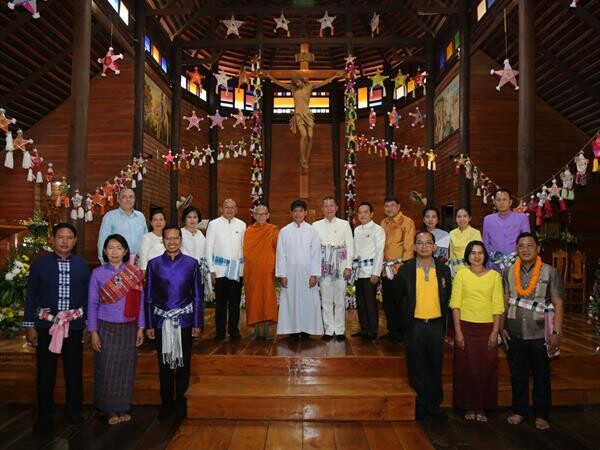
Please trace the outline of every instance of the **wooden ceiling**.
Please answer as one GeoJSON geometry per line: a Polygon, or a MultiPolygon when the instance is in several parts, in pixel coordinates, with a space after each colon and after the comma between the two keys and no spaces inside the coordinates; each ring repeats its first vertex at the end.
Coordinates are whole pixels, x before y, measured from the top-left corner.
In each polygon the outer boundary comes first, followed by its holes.
{"type": "MultiPolygon", "coordinates": [[[[314,38],[310,51],[316,56],[311,69],[342,69],[348,49],[343,39],[351,34],[358,43],[353,50],[362,73],[369,76],[379,67],[395,68],[418,64],[424,59],[424,42],[444,29],[452,17],[445,14],[421,14],[432,10],[443,11],[457,6],[459,0],[321,0],[240,0],[235,2],[223,0],[146,0],[148,10],[160,9],[164,14],[153,17],[168,39],[179,35],[185,48],[183,62],[188,65],[216,63],[221,70],[235,76],[256,52],[256,47],[236,47],[236,36],[225,37],[225,26],[219,22],[233,14],[245,23],[239,30],[243,39],[265,38],[269,42],[263,46],[263,66],[268,69],[297,69],[294,54],[299,52],[298,38],[314,38]],[[334,41],[326,37],[318,42],[319,26],[318,20],[326,10],[336,16],[334,41]],[[282,11],[290,22],[291,38],[287,38],[281,29],[275,34],[273,18],[279,16],[282,11]],[[370,44],[371,32],[369,23],[373,10],[381,14],[380,34],[370,44]],[[194,41],[208,41],[226,45],[191,46],[194,41]],[[390,40],[405,42],[403,46],[392,46],[390,40]]],[[[49,0],[38,4],[42,18],[34,19],[20,7],[10,11],[4,1],[0,7],[0,107],[6,108],[9,116],[17,118],[19,127],[27,129],[54,109],[70,95],[72,37],[72,0],[49,0]]],[[[569,8],[571,0],[535,0],[536,93],[566,118],[590,136],[600,128],[600,0],[580,0],[577,8],[569,8]]],[[[518,69],[518,0],[496,0],[495,4],[472,31],[472,51],[483,50],[501,65],[505,57],[502,11],[506,8],[508,20],[508,55],[514,68],[518,69]]],[[[106,21],[98,21],[95,13],[89,75],[95,76],[102,69],[96,60],[104,55],[110,43],[110,31],[106,21]]],[[[94,8],[114,17],[115,27],[121,25],[106,0],[93,0],[94,8]]],[[[122,28],[131,41],[132,26],[122,28]]],[[[135,15],[132,1],[126,0],[129,10],[135,15]]],[[[473,10],[479,1],[472,0],[473,10]]]]}

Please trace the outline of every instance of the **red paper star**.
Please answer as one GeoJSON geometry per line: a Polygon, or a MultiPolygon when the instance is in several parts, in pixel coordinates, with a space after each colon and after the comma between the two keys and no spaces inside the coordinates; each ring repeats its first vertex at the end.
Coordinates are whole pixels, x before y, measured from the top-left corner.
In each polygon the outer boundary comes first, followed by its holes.
{"type": "Polygon", "coordinates": [[[117,76],[120,72],[120,68],[119,70],[120,62],[118,62],[124,58],[123,54],[115,54],[113,48],[110,46],[104,58],[98,58],[98,63],[101,63],[103,66],[101,75],[105,78],[108,71],[113,71],[117,76]]]}
{"type": "Polygon", "coordinates": [[[503,86],[508,83],[512,84],[515,88],[515,91],[519,89],[516,78],[519,72],[518,70],[513,70],[509,62],[509,59],[504,59],[504,66],[502,70],[496,70],[492,69],[490,72],[491,75],[495,75],[500,80],[496,88],[497,91],[500,91],[503,86]]]}

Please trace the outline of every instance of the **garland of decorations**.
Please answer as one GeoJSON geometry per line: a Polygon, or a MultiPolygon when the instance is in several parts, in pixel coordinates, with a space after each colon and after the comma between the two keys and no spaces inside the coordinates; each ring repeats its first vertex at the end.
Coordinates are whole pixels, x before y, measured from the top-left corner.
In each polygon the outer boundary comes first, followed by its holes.
{"type": "Polygon", "coordinates": [[[263,183],[264,173],[262,139],[262,99],[263,95],[262,90],[262,84],[260,75],[261,65],[260,55],[256,55],[251,62],[251,70],[250,74],[251,85],[254,91],[253,102],[253,111],[251,117],[250,153],[252,157],[251,174],[251,195],[253,208],[263,202],[263,183]]]}
{"type": "Polygon", "coordinates": [[[355,57],[349,54],[345,59],[346,82],[344,92],[345,120],[345,139],[346,143],[345,150],[345,202],[345,212],[346,218],[350,223],[354,223],[356,187],[355,185],[356,179],[356,168],[357,138],[356,134],[357,102],[356,86],[355,82],[357,73],[355,63],[355,57]]]}

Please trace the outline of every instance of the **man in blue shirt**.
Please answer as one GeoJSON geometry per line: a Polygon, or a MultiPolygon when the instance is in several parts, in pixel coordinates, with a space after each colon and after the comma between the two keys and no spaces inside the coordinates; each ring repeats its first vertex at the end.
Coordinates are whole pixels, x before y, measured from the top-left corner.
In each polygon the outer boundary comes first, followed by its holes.
{"type": "Polygon", "coordinates": [[[82,401],[82,339],[90,273],[87,261],[71,253],[77,241],[76,230],[71,224],[59,223],[53,227],[53,253],[42,256],[32,263],[28,279],[24,319],[27,343],[36,348],[37,372],[38,421],[33,428],[46,431],[52,428],[54,409],[53,394],[55,383],[58,354],[62,354],[66,390],[65,411],[65,419],[74,424],[82,423],[82,418],[79,411],[82,401]]]}
{"type": "Polygon", "coordinates": [[[135,192],[130,188],[123,187],[119,192],[117,201],[120,207],[106,213],[103,218],[99,233],[98,242],[98,258],[103,265],[103,245],[105,240],[109,235],[116,234],[122,235],[126,240],[130,250],[131,258],[130,262],[134,262],[135,257],[138,253],[143,235],[148,232],[146,221],[143,213],[134,209],[135,201],[135,192]]]}

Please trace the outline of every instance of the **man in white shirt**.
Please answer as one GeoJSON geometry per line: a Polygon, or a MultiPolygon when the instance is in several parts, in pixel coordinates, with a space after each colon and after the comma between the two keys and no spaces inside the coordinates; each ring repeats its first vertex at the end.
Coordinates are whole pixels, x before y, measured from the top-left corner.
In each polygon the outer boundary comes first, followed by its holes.
{"type": "Polygon", "coordinates": [[[304,221],[307,214],[307,203],[302,200],[295,200],[291,205],[291,213],[293,221],[280,231],[277,243],[276,260],[276,277],[280,277],[282,286],[280,297],[277,330],[277,334],[289,334],[291,339],[305,339],[312,335],[323,335],[323,325],[317,280],[321,273],[320,258],[321,247],[318,232],[310,225],[304,221]]]}
{"type": "Polygon", "coordinates": [[[322,339],[328,341],[332,339],[334,332],[338,341],[343,341],[345,337],[345,316],[346,306],[345,297],[346,283],[351,276],[354,247],[351,227],[347,221],[336,217],[338,206],[336,199],[327,196],[323,200],[322,210],[324,218],[315,222],[313,226],[318,231],[321,242],[321,273],[320,288],[325,332],[322,339]]]}
{"type": "Polygon", "coordinates": [[[225,329],[227,324],[227,330],[231,339],[240,339],[239,324],[239,318],[243,269],[243,243],[246,224],[235,216],[237,212],[237,206],[235,201],[227,198],[222,205],[222,216],[210,222],[207,229],[205,252],[215,291],[216,302],[215,313],[216,333],[215,340],[220,341],[225,338],[225,329]]]}
{"type": "Polygon", "coordinates": [[[383,263],[383,254],[386,236],[384,229],[373,221],[373,206],[367,202],[363,202],[358,206],[357,215],[360,225],[354,229],[354,246],[353,277],[355,281],[356,295],[360,331],[351,336],[356,337],[362,337],[366,340],[373,340],[377,337],[378,325],[378,307],[376,297],[376,292],[379,281],[383,263]]]}

